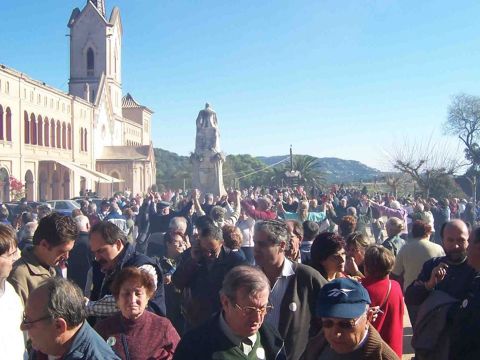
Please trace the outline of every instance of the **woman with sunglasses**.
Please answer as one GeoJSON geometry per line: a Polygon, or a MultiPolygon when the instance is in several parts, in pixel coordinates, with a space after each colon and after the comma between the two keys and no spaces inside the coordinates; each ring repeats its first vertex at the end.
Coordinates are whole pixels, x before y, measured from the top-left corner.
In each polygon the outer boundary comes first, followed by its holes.
{"type": "Polygon", "coordinates": [[[370,314],[369,310],[370,298],[366,289],[357,281],[347,278],[341,278],[332,281],[323,286],[319,293],[317,300],[316,314],[321,319],[322,329],[319,334],[311,339],[302,358],[304,360],[333,359],[366,360],[398,360],[399,358],[369,322],[370,314]]]}
{"type": "Polygon", "coordinates": [[[2,321],[0,328],[0,347],[2,351],[1,357],[7,359],[22,359],[25,352],[23,333],[20,329],[20,325],[22,321],[23,306],[19,297],[12,286],[6,280],[12,269],[13,262],[18,259],[18,252],[13,227],[4,224],[0,224],[0,317],[2,321]]]}

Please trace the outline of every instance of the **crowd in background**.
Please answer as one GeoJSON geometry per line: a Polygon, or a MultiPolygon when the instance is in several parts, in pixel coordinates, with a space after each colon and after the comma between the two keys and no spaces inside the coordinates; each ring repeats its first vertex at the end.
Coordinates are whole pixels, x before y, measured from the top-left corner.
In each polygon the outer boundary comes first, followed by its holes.
{"type": "Polygon", "coordinates": [[[474,337],[480,329],[480,232],[476,227],[479,214],[478,207],[466,199],[437,199],[408,196],[398,199],[388,194],[369,193],[342,187],[333,187],[325,193],[310,193],[300,186],[279,189],[257,188],[230,191],[221,197],[201,193],[197,190],[150,192],[144,196],[120,193],[97,202],[88,197],[78,200],[81,207],[65,217],[54,212],[45,203],[31,207],[26,201],[20,203],[16,216],[12,217],[5,206],[0,206],[0,340],[10,359],[29,357],[33,359],[330,359],[402,359],[404,315],[405,307],[413,327],[412,345],[417,359],[476,359],[480,357],[480,346],[474,337]]]}

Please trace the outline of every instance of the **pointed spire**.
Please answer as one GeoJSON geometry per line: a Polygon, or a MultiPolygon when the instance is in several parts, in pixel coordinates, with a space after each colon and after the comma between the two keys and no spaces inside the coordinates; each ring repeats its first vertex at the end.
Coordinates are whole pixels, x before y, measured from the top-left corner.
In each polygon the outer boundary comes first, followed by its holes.
{"type": "Polygon", "coordinates": [[[87,0],[89,1],[98,9],[101,14],[105,17],[106,13],[105,6],[105,0],[87,0]]]}

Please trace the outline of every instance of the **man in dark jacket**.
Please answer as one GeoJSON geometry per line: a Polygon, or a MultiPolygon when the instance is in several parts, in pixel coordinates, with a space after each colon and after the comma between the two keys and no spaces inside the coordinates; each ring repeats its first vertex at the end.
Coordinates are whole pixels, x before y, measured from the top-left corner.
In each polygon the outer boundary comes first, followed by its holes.
{"type": "Polygon", "coordinates": [[[314,335],[318,329],[313,318],[316,300],[319,291],[326,281],[318,271],[306,265],[295,263],[286,258],[285,253],[290,243],[287,226],[283,221],[271,220],[256,223],[254,233],[254,255],[256,263],[269,279],[272,290],[269,297],[270,302],[273,306],[273,310],[266,316],[266,322],[276,328],[284,340],[288,360],[298,360],[305,349],[309,337],[314,335]]]}
{"type": "Polygon", "coordinates": [[[187,333],[178,345],[174,356],[174,360],[194,360],[223,359],[227,360],[244,359],[261,359],[282,360],[286,359],[283,341],[277,331],[272,327],[264,322],[264,318],[270,307],[268,300],[270,290],[269,281],[263,273],[256,268],[248,266],[238,266],[231,270],[225,277],[221,291],[222,311],[197,328],[187,333]]]}
{"type": "Polygon", "coordinates": [[[93,285],[90,300],[87,304],[87,315],[92,316],[103,317],[112,315],[118,311],[115,300],[111,293],[110,287],[114,277],[120,270],[126,267],[131,266],[137,267],[149,273],[152,277],[156,286],[155,292],[148,304],[148,310],[164,317],[166,313],[163,274],[158,262],[142,254],[135,252],[133,246],[128,243],[125,233],[112,223],[107,221],[103,221],[92,227],[90,234],[90,247],[95,259],[92,269],[92,279],[93,285]]]}
{"type": "Polygon", "coordinates": [[[246,264],[246,260],[242,253],[228,249],[223,246],[223,235],[221,229],[211,224],[205,226],[199,230],[199,240],[194,245],[176,270],[172,277],[175,287],[183,291],[184,304],[183,309],[186,322],[188,326],[194,327],[199,325],[209,318],[213,314],[219,311],[221,307],[219,294],[225,275],[234,267],[238,265],[246,264]]]}
{"type": "Polygon", "coordinates": [[[79,232],[73,248],[70,252],[70,255],[68,261],[68,266],[67,277],[78,285],[82,291],[85,291],[87,280],[87,275],[92,265],[92,256],[89,245],[89,220],[87,216],[83,215],[80,215],[74,218],[74,220],[77,226],[79,232]]]}

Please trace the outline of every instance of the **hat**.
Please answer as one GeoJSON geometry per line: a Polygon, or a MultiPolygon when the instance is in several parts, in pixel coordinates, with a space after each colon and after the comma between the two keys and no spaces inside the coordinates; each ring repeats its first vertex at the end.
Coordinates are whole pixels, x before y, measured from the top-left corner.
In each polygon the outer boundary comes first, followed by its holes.
{"type": "Polygon", "coordinates": [[[166,201],[160,201],[157,205],[158,209],[163,209],[167,208],[171,206],[171,203],[166,201]]]}
{"type": "Polygon", "coordinates": [[[326,317],[350,319],[356,318],[366,312],[366,305],[371,303],[369,295],[366,289],[357,281],[347,278],[339,278],[328,283],[322,287],[317,298],[316,311],[317,316],[322,317],[326,317]]]}

